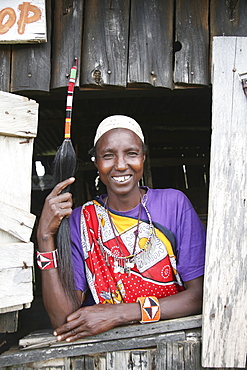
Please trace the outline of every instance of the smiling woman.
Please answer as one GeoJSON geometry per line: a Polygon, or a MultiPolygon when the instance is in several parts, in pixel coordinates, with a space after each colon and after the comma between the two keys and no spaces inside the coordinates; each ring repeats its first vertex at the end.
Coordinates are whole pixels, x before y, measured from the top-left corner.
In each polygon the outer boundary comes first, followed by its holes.
{"type": "Polygon", "coordinates": [[[142,143],[139,137],[132,131],[128,129],[117,128],[107,132],[98,140],[95,160],[95,164],[98,169],[101,181],[106,185],[109,200],[109,204],[113,209],[125,211],[133,208],[140,202],[140,192],[138,184],[143,174],[143,166],[145,158],[145,153],[143,152],[142,143]]]}
{"type": "Polygon", "coordinates": [[[42,281],[44,302],[52,323],[58,340],[71,341],[108,330],[113,327],[135,321],[143,323],[195,314],[201,312],[205,246],[205,230],[191,204],[184,194],[174,189],[150,189],[146,187],[139,187],[139,182],[142,176],[145,157],[145,146],[142,131],[137,122],[131,118],[123,116],[111,116],[101,122],[96,132],[93,151],[96,165],[102,182],[106,185],[107,193],[73,210],[71,193],[60,193],[69,184],[73,182],[74,178],[66,180],[56,186],[46,200],[40,220],[37,234],[40,254],[45,258],[56,258],[55,248],[55,236],[62,218],[70,216],[71,242],[75,288],[78,299],[78,309],[74,312],[73,305],[64,292],[55,263],[51,263],[52,268],[42,270],[42,281]]]}

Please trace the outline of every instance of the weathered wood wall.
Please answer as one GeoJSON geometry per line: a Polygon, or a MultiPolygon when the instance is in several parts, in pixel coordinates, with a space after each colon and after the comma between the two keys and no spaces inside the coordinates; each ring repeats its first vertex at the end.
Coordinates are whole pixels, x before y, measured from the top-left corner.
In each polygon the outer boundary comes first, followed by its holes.
{"type": "Polygon", "coordinates": [[[65,343],[54,343],[54,337],[50,332],[43,333],[37,332],[30,335],[20,341],[21,350],[6,352],[0,356],[0,369],[3,370],[17,369],[21,370],[42,368],[47,370],[53,368],[60,369],[111,370],[156,370],[162,370],[189,369],[202,370],[200,363],[201,341],[200,333],[201,315],[184,318],[164,321],[146,325],[133,325],[116,328],[96,336],[85,338],[70,344],[65,343]]]}
{"type": "MultiPolygon", "coordinates": [[[[0,355],[0,370],[17,370],[38,369],[49,370],[53,369],[62,370],[128,370],[176,370],[180,369],[193,370],[203,370],[201,363],[201,315],[188,317],[151,323],[146,325],[133,325],[120,327],[98,335],[82,339],[70,344],[63,342],[58,343],[54,341],[54,337],[50,331],[43,332],[37,331],[20,340],[20,349],[13,349],[0,355]]],[[[209,370],[213,368],[204,368],[204,370],[209,370]]]]}
{"type": "Polygon", "coordinates": [[[128,64],[128,84],[147,84],[152,86],[173,88],[173,83],[172,79],[173,63],[173,19],[174,9],[172,0],[163,1],[157,0],[147,1],[139,0],[131,1],[131,13],[129,35],[129,48],[127,66],[128,64]]]}
{"type": "MultiPolygon", "coordinates": [[[[1,174],[0,179],[0,249],[1,253],[0,264],[0,313],[13,312],[29,305],[33,298],[32,287],[33,243],[29,243],[35,219],[35,215],[30,214],[31,188],[31,176],[33,141],[37,132],[38,110],[38,104],[24,97],[4,92],[0,92],[0,146],[1,150],[0,161],[1,174]]],[[[10,331],[6,315],[2,319],[0,314],[0,326],[2,329],[5,321],[7,326],[6,330],[10,331]]]]}
{"type": "Polygon", "coordinates": [[[70,0],[66,1],[62,0],[57,0],[53,2],[54,10],[53,30],[52,51],[53,57],[51,67],[51,89],[67,86],[69,77],[70,69],[74,62],[74,58],[78,57],[78,76],[80,73],[81,44],[82,36],[84,0],[70,0]]]}
{"type": "Polygon", "coordinates": [[[172,88],[176,86],[206,86],[210,84],[211,48],[212,36],[247,36],[247,9],[245,0],[232,1],[218,0],[169,0],[165,2],[161,0],[144,1],[138,0],[131,1],[113,0],[47,0],[47,32],[48,42],[41,45],[15,45],[11,47],[4,45],[0,45],[0,55],[2,59],[0,78],[0,90],[13,92],[22,91],[42,91],[47,92],[53,89],[67,86],[69,71],[75,56],[79,59],[80,72],[77,83],[81,88],[138,87],[159,87],[172,88]]]}
{"type": "Polygon", "coordinates": [[[247,239],[247,230],[246,226],[247,214],[247,126],[246,122],[247,100],[238,75],[247,72],[247,38],[227,37],[216,37],[213,43],[213,105],[209,201],[207,237],[207,249],[203,315],[203,366],[224,367],[246,367],[247,339],[247,255],[246,251],[247,239]]]}
{"type": "Polygon", "coordinates": [[[85,1],[85,13],[84,24],[83,45],[82,56],[81,83],[83,86],[90,85],[96,86],[105,85],[126,86],[127,76],[128,46],[128,37],[130,2],[129,0],[125,1],[94,0],[92,1],[85,1]]]}
{"type": "Polygon", "coordinates": [[[185,84],[208,85],[210,81],[209,76],[208,54],[209,50],[209,26],[208,22],[209,12],[209,1],[207,0],[202,1],[194,0],[179,0],[175,3],[177,4],[176,13],[176,41],[181,43],[181,50],[175,54],[175,64],[174,83],[185,84]]]}
{"type": "Polygon", "coordinates": [[[17,92],[25,90],[38,91],[43,91],[47,92],[50,90],[51,68],[51,7],[50,0],[46,0],[47,18],[47,42],[42,44],[12,45],[11,62],[11,88],[5,91],[17,92]]]}

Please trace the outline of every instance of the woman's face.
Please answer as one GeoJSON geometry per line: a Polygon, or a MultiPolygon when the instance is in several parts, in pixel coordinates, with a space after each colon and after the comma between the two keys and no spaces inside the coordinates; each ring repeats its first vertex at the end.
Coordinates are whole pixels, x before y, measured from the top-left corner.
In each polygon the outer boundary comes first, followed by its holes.
{"type": "Polygon", "coordinates": [[[143,167],[145,156],[141,140],[133,131],[126,129],[119,128],[117,129],[113,129],[105,133],[98,141],[96,149],[96,159],[95,163],[98,169],[101,181],[106,185],[109,198],[112,193],[112,195],[127,195],[138,189],[138,184],[143,174],[143,167]]]}

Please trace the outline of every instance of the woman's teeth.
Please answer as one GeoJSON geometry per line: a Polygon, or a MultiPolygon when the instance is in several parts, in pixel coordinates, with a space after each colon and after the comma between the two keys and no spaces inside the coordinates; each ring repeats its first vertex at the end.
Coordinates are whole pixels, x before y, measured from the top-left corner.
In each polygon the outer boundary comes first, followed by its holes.
{"type": "Polygon", "coordinates": [[[130,175],[126,176],[123,176],[113,177],[114,180],[118,182],[122,182],[127,181],[130,177],[130,175]]]}

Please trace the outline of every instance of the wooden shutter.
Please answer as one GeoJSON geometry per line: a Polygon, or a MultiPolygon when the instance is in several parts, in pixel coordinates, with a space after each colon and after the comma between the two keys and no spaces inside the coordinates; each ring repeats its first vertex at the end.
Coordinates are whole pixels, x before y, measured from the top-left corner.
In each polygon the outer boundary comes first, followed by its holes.
{"type": "Polygon", "coordinates": [[[24,97],[4,92],[0,92],[0,166],[1,170],[0,183],[0,251],[1,255],[0,262],[0,313],[13,312],[21,309],[25,306],[29,306],[33,298],[32,287],[33,245],[30,241],[31,234],[35,219],[34,215],[30,214],[31,179],[33,140],[37,133],[38,109],[37,103],[24,97]]]}

